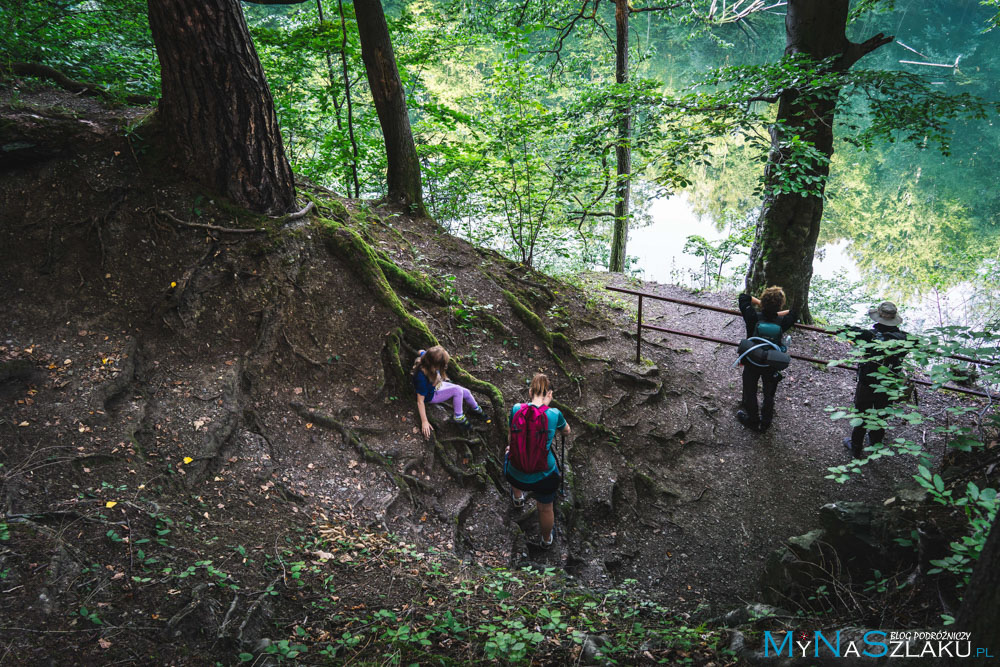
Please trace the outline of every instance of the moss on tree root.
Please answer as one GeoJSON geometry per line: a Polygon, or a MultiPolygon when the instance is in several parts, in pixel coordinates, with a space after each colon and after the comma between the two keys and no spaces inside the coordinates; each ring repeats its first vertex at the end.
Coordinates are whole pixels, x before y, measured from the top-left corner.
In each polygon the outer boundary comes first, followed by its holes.
{"type": "MultiPolygon", "coordinates": [[[[426,348],[440,344],[425,323],[408,312],[387,279],[378,261],[378,253],[357,232],[334,220],[318,218],[317,230],[329,251],[351,265],[363,282],[369,285],[378,300],[399,319],[403,335],[419,347],[426,348]]],[[[504,401],[502,393],[496,386],[476,378],[462,368],[452,359],[449,368],[450,376],[470,389],[489,395],[494,415],[504,414],[504,401]]],[[[507,433],[507,424],[505,419],[494,419],[494,423],[506,441],[507,433]]]]}
{"type": "Polygon", "coordinates": [[[583,418],[574,410],[560,401],[553,399],[551,405],[561,411],[565,415],[577,421],[590,431],[601,436],[606,437],[613,443],[620,442],[620,436],[615,432],[607,427],[597,423],[589,421],[583,418]]]}
{"type": "Polygon", "coordinates": [[[446,299],[424,278],[407,271],[395,264],[388,256],[381,252],[377,252],[376,256],[378,264],[386,278],[397,288],[417,298],[442,305],[446,304],[446,299]]]}
{"type": "Polygon", "coordinates": [[[568,338],[562,333],[552,332],[545,326],[540,317],[524,304],[518,297],[508,290],[503,290],[502,292],[515,314],[529,329],[543,340],[547,348],[561,370],[568,376],[573,377],[554,349],[558,348],[567,353],[579,364],[579,361],[568,338]]]}

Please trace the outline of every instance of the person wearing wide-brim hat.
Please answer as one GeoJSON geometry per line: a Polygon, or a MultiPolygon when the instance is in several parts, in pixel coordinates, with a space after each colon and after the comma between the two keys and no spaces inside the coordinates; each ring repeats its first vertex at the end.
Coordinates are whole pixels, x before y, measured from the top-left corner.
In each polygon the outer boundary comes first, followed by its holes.
{"type": "MultiPolygon", "coordinates": [[[[879,369],[883,367],[890,373],[898,373],[907,351],[903,342],[913,337],[899,329],[902,319],[895,304],[885,301],[867,312],[874,323],[870,329],[850,327],[852,339],[864,345],[863,361],[858,365],[858,378],[854,401],[855,411],[863,416],[869,410],[883,411],[890,404],[890,394],[885,391],[877,391],[881,381],[879,369]]],[[[851,436],[843,439],[844,447],[856,458],[861,458],[866,434],[870,445],[879,445],[884,437],[885,429],[866,430],[864,423],[853,428],[851,436]]]]}

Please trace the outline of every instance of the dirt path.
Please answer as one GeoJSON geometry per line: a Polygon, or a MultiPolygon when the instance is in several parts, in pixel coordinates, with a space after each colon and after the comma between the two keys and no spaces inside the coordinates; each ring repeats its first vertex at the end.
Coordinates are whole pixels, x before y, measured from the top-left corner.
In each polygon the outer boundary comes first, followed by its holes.
{"type": "MultiPolygon", "coordinates": [[[[643,356],[654,361],[671,394],[658,414],[651,414],[625,436],[621,447],[633,453],[632,462],[650,467],[677,496],[663,512],[648,503],[637,504],[637,519],[617,529],[617,542],[629,545],[629,555],[617,570],[618,577],[631,576],[680,599],[697,597],[715,601],[754,597],[766,554],[789,537],[804,533],[817,524],[817,511],[823,504],[839,500],[879,502],[892,495],[895,486],[908,481],[914,468],[913,459],[889,458],[867,466],[864,473],[841,485],[826,478],[829,467],[843,464],[849,459],[840,442],[847,433],[846,422],[832,422],[824,407],[848,405],[853,395],[854,374],[794,360],[778,389],[775,423],[765,435],[746,430],[734,418],[740,402],[740,370],[732,367],[736,352],[733,347],[645,330],[643,356]],[[654,431],[668,426],[681,428],[669,445],[657,442],[654,431]]],[[[673,329],[738,341],[745,334],[741,318],[666,302],[646,301],[644,321],[673,329]]],[[[820,334],[793,331],[793,351],[827,360],[844,357],[846,345],[820,334]]],[[[693,295],[684,289],[652,283],[628,284],[619,277],[607,282],[662,295],[735,309],[735,295],[693,295]]],[[[939,395],[922,393],[921,400],[932,412],[941,410],[947,401],[939,395]]],[[[634,347],[617,345],[604,353],[622,359],[634,354],[634,347]]],[[[905,428],[889,433],[920,440],[926,436],[921,428],[905,428]]],[[[635,329],[635,318],[623,313],[618,320],[623,330],[635,329]]],[[[607,524],[602,535],[607,543],[614,528],[607,524]]],[[[604,276],[594,276],[597,284],[608,279],[604,276]]]]}

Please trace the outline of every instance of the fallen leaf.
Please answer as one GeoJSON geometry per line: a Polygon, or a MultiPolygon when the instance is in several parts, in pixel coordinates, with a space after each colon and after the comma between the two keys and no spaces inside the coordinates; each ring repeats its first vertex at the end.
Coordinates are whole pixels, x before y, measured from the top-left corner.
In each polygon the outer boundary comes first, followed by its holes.
{"type": "Polygon", "coordinates": [[[297,387],[293,388],[293,393],[297,395],[302,394],[303,392],[303,388],[301,387],[297,387]]]}
{"type": "Polygon", "coordinates": [[[205,421],[200,419],[199,420],[194,420],[193,425],[196,431],[198,430],[204,425],[205,421]]]}
{"type": "Polygon", "coordinates": [[[177,283],[172,281],[170,284],[171,289],[172,288],[175,288],[177,284],[177,283]]]}
{"type": "Polygon", "coordinates": [[[21,421],[18,426],[21,427],[26,427],[30,425],[28,421],[21,421]]]}
{"type": "Polygon", "coordinates": [[[307,423],[305,426],[306,429],[310,429],[313,428],[313,424],[311,423],[307,423]]]}
{"type": "Polygon", "coordinates": [[[192,463],[194,459],[193,458],[188,456],[183,458],[183,462],[184,464],[188,464],[192,463]]]}
{"type": "Polygon", "coordinates": [[[348,467],[353,469],[354,468],[358,465],[358,461],[354,460],[350,460],[348,464],[348,467]]]}
{"type": "Polygon", "coordinates": [[[98,638],[98,643],[100,647],[105,650],[109,649],[112,645],[112,643],[106,639],[102,638],[98,638]]]}
{"type": "Polygon", "coordinates": [[[112,508],[117,505],[117,501],[107,501],[105,507],[109,509],[112,508]]]}

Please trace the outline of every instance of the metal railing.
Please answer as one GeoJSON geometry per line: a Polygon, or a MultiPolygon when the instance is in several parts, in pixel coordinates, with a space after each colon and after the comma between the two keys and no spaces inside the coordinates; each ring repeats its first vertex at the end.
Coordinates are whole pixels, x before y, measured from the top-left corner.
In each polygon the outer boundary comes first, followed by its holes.
{"type": "MultiPolygon", "coordinates": [[[[643,299],[647,298],[675,303],[742,317],[739,311],[640,291],[610,286],[605,286],[606,290],[638,296],[637,330],[636,335],[636,364],[641,362],[642,329],[644,329],[688,337],[731,346],[738,347],[739,343],[714,337],[671,329],[643,323],[643,299]]],[[[940,388],[965,394],[994,399],[1000,398],[1000,396],[961,387],[941,385],[940,388]]],[[[798,323],[793,326],[801,329],[835,336],[839,331],[798,323]]],[[[997,365],[998,361],[980,360],[962,355],[948,355],[949,358],[987,365],[997,365]]],[[[831,361],[797,354],[789,354],[794,359],[828,366],[831,361]]],[[[913,383],[933,387],[935,383],[911,377],[913,383]]],[[[854,371],[858,367],[847,365],[839,365],[835,367],[854,371]]]]}

